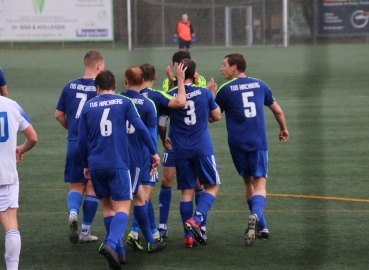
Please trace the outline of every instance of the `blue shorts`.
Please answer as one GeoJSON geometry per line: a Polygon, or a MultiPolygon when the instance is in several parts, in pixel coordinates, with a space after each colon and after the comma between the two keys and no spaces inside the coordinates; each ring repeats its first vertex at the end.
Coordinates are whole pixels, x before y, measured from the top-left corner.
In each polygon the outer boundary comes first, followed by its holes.
{"type": "Polygon", "coordinates": [[[144,177],[145,174],[140,167],[136,167],[132,166],[130,168],[131,182],[132,188],[132,192],[133,194],[137,194],[138,193],[138,189],[141,184],[142,186],[142,182],[145,178],[144,177]]]}
{"type": "Polygon", "coordinates": [[[221,185],[220,180],[218,172],[217,166],[214,155],[209,156],[191,158],[181,159],[176,159],[176,167],[177,185],[177,189],[181,190],[194,188],[197,186],[196,179],[197,177],[200,183],[202,184],[221,185]]]}
{"type": "Polygon", "coordinates": [[[64,182],[73,182],[71,183],[80,182],[87,182],[87,178],[86,180],[83,173],[84,168],[82,162],[78,148],[78,141],[68,141],[66,157],[66,160],[64,174],[64,182]]]}
{"type": "Polygon", "coordinates": [[[131,179],[130,175],[129,170],[119,169],[90,169],[90,173],[91,179],[96,195],[97,199],[108,198],[111,196],[114,201],[132,200],[132,196],[131,179]]]}
{"type": "Polygon", "coordinates": [[[268,167],[268,150],[252,151],[248,152],[246,151],[242,151],[238,149],[231,149],[231,154],[233,161],[235,167],[240,176],[251,176],[255,178],[263,177],[267,179],[268,167]]]}
{"type": "Polygon", "coordinates": [[[146,180],[142,181],[142,185],[148,185],[154,187],[156,182],[158,182],[158,171],[155,171],[157,172],[150,178],[150,173],[149,172],[149,177],[150,179],[148,180],[146,180]]]}
{"type": "Polygon", "coordinates": [[[174,167],[176,166],[174,150],[169,150],[165,148],[164,151],[162,161],[162,166],[169,167],[174,167]]]}

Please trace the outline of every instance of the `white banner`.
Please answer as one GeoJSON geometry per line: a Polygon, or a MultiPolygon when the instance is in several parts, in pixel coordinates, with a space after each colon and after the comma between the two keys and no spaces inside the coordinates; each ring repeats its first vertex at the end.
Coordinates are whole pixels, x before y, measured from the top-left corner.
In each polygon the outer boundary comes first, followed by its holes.
{"type": "Polygon", "coordinates": [[[103,40],[113,40],[113,27],[112,0],[0,0],[0,41],[80,41],[103,40]]]}

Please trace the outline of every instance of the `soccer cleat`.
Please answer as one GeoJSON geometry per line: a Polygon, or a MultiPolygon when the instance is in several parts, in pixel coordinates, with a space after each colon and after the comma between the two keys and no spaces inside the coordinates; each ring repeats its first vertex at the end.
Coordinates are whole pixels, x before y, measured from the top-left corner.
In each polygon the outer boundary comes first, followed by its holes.
{"type": "Polygon", "coordinates": [[[70,242],[74,244],[77,244],[79,241],[78,224],[78,219],[77,215],[71,215],[69,218],[68,224],[69,226],[68,233],[70,242]]]}
{"type": "Polygon", "coordinates": [[[253,214],[252,213],[249,217],[248,222],[248,228],[246,229],[245,236],[245,244],[248,246],[252,246],[254,243],[256,239],[257,229],[258,222],[257,220],[257,216],[253,214]]]}
{"type": "Polygon", "coordinates": [[[189,248],[193,248],[191,247],[196,246],[195,244],[196,242],[193,237],[187,236],[186,235],[184,242],[184,247],[189,248]]]}
{"type": "Polygon", "coordinates": [[[207,237],[207,232],[205,230],[201,229],[201,232],[204,239],[207,240],[208,236],[207,237]]]}
{"type": "Polygon", "coordinates": [[[81,244],[94,242],[98,240],[98,237],[94,236],[90,234],[86,235],[84,235],[81,233],[79,237],[79,243],[81,244]]]}
{"type": "Polygon", "coordinates": [[[147,251],[150,253],[157,252],[162,250],[166,248],[167,247],[167,243],[163,242],[157,242],[153,244],[149,243],[148,242],[147,251]]]}
{"type": "Polygon", "coordinates": [[[192,217],[185,222],[184,226],[187,230],[192,232],[194,235],[196,243],[197,242],[202,245],[206,245],[206,240],[203,236],[201,232],[201,230],[200,225],[197,225],[192,217]]]}
{"type": "Polygon", "coordinates": [[[120,262],[119,262],[116,254],[107,243],[101,249],[100,251],[101,253],[108,261],[110,269],[117,270],[121,270],[120,262]]]}
{"type": "Polygon", "coordinates": [[[118,255],[118,260],[121,265],[124,264],[128,263],[127,262],[126,255],[118,255]]]}
{"type": "Polygon", "coordinates": [[[98,249],[99,254],[102,255],[103,255],[101,251],[101,250],[104,245],[104,243],[101,243],[98,249]]]}
{"type": "Polygon", "coordinates": [[[162,229],[163,228],[158,228],[159,233],[162,238],[168,238],[168,230],[162,229]]]}
{"type": "Polygon", "coordinates": [[[156,242],[163,242],[163,238],[159,235],[160,236],[153,236],[156,242]]]}
{"type": "Polygon", "coordinates": [[[257,235],[257,239],[268,240],[269,236],[269,232],[268,229],[264,229],[260,231],[258,229],[257,235]]]}
{"type": "Polygon", "coordinates": [[[139,236],[138,239],[135,239],[132,233],[129,233],[127,237],[126,243],[133,248],[134,251],[142,251],[143,249],[142,245],[141,247],[141,242],[139,236]]]}

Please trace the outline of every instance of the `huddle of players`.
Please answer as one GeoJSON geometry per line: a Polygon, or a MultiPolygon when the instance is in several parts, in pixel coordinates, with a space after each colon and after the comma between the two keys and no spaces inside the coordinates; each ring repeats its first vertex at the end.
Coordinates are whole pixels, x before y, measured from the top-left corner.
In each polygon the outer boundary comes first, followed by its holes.
{"type": "MultiPolygon", "coordinates": [[[[208,127],[209,122],[219,121],[221,117],[221,110],[226,112],[227,127],[229,134],[229,143],[233,160],[238,171],[245,180],[247,200],[251,213],[245,235],[246,245],[251,246],[259,233],[260,238],[267,239],[269,234],[263,214],[266,193],[247,179],[260,177],[267,178],[267,149],[263,107],[276,104],[267,85],[261,81],[247,77],[243,78],[231,77],[232,65],[237,74],[240,59],[244,61],[242,55],[237,54],[225,56],[227,60],[236,57],[236,64],[228,63],[228,71],[222,67],[223,76],[230,82],[224,84],[218,89],[212,78],[206,89],[205,79],[196,72],[196,64],[186,52],[180,51],[173,55],[173,65],[176,75],[172,74],[170,68],[166,70],[168,79],[164,81],[163,86],[169,86],[167,92],[151,89],[156,78],[154,67],[149,64],[128,68],[125,73],[124,83],[127,90],[119,95],[115,95],[115,78],[112,72],[104,69],[104,63],[97,68],[96,77],[93,83],[99,96],[90,99],[83,95],[84,91],[90,92],[91,87],[78,87],[81,82],[67,84],[62,94],[57,107],[57,112],[66,112],[68,107],[62,102],[64,92],[71,92],[74,96],[76,112],[71,113],[73,120],[66,119],[65,122],[58,120],[68,131],[68,152],[77,149],[74,161],[67,153],[66,182],[73,182],[67,162],[78,163],[78,153],[80,157],[84,183],[91,181],[97,196],[86,194],[83,212],[82,233],[78,233],[78,214],[84,193],[87,189],[71,190],[68,196],[69,226],[69,238],[72,243],[96,241],[97,237],[90,235],[90,226],[98,207],[85,207],[86,200],[94,201],[101,200],[105,225],[107,233],[99,251],[108,261],[111,269],[121,269],[120,264],[126,263],[126,255],[121,238],[127,227],[132,197],[134,201],[134,217],[130,233],[126,242],[136,250],[143,250],[138,234],[141,229],[147,243],[147,252],[154,252],[165,249],[167,245],[162,239],[168,237],[168,229],[167,225],[171,199],[171,189],[174,177],[177,176],[177,188],[183,192],[180,204],[180,212],[184,228],[184,247],[191,247],[198,244],[207,245],[206,220],[219,189],[220,181],[208,127]],[[238,125],[229,115],[236,114],[228,97],[234,93],[241,94],[241,111],[247,120],[261,114],[256,123],[262,127],[256,127],[251,136],[261,136],[261,142],[254,138],[253,146],[247,145],[241,150],[246,152],[253,147],[252,154],[244,155],[235,149],[240,134],[245,137],[249,131],[241,130],[243,133],[233,133],[233,125],[238,125]],[[158,179],[156,169],[160,161],[157,152],[158,123],[159,133],[165,147],[162,164],[163,172],[159,201],[160,208],[159,227],[157,229],[151,198],[153,188],[158,179]],[[235,90],[238,84],[261,89],[254,91],[235,90]],[[77,140],[71,142],[70,135],[72,127],[76,132],[77,140]],[[170,133],[166,137],[166,122],[169,115],[170,121],[170,133]],[[73,122],[78,124],[77,129],[70,126],[73,122]],[[194,212],[193,199],[195,195],[196,208],[194,212]],[[254,102],[262,103],[261,109],[254,102]],[[74,89],[82,89],[82,93],[74,89]],[[78,194],[77,199],[72,196],[78,194]]],[[[288,140],[288,133],[283,114],[277,104],[279,110],[273,111],[280,126],[280,140],[288,140]]],[[[89,52],[84,59],[86,71],[86,58],[98,52],[89,52]]]]}

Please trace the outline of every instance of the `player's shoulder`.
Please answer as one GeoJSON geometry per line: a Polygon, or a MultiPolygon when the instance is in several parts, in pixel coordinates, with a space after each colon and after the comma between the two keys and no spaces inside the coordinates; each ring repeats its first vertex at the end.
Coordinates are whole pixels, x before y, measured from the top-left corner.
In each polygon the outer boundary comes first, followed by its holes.
{"type": "Polygon", "coordinates": [[[217,94],[222,91],[225,91],[231,88],[229,87],[234,84],[238,79],[239,78],[234,78],[222,84],[218,89],[216,93],[217,94]]]}
{"type": "Polygon", "coordinates": [[[178,92],[178,86],[176,86],[166,92],[166,94],[172,96],[178,92]]]}
{"type": "Polygon", "coordinates": [[[269,88],[269,85],[268,87],[267,83],[260,79],[252,77],[247,77],[251,82],[252,83],[257,83],[261,86],[259,87],[265,87],[269,88]]]}

